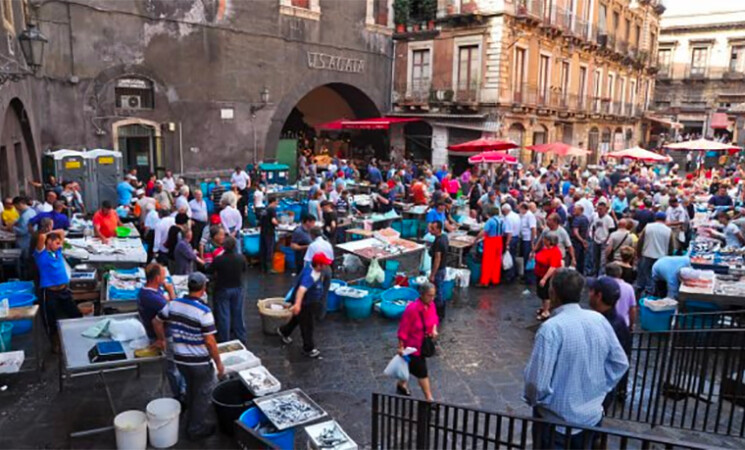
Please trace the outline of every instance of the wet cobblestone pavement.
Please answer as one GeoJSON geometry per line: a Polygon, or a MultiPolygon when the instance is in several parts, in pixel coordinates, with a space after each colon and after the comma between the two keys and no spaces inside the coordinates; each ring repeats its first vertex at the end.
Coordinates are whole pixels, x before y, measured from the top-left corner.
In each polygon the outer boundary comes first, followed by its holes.
{"type": "MultiPolygon", "coordinates": [[[[351,321],[338,313],[329,314],[316,330],[317,345],[322,352],[322,359],[312,360],[301,354],[299,331],[291,346],[283,346],[277,337],[263,334],[256,304],[258,299],[285,295],[291,280],[290,275],[271,275],[261,278],[251,272],[246,281],[246,298],[245,313],[249,336],[248,347],[281,382],[284,389],[300,387],[333,417],[362,448],[370,446],[371,396],[373,392],[394,393],[394,383],[381,373],[395,352],[397,323],[375,315],[365,321],[351,321]]],[[[529,415],[530,410],[522,401],[522,371],[531,349],[536,323],[532,317],[539,300],[532,294],[523,295],[523,284],[489,289],[472,288],[456,292],[442,327],[438,356],[428,361],[435,399],[455,404],[503,412],[529,415]]],[[[96,377],[82,377],[66,381],[64,392],[58,393],[56,357],[49,356],[41,383],[32,375],[0,378],[0,385],[8,384],[8,389],[0,394],[0,448],[115,448],[114,431],[72,440],[68,435],[72,431],[110,425],[112,421],[104,391],[96,377]]],[[[159,365],[143,366],[140,377],[133,371],[113,373],[106,376],[118,410],[136,409],[144,410],[147,403],[163,392],[159,365]]],[[[177,448],[235,448],[232,438],[219,434],[200,442],[186,441],[183,430],[177,448]]],[[[695,440],[716,446],[743,447],[743,441],[696,435],[695,440]]],[[[694,438],[680,431],[657,428],[652,433],[678,439],[694,438]]],[[[613,426],[639,432],[649,432],[648,426],[614,421],[613,426]]],[[[421,399],[421,391],[412,383],[413,394],[421,399]]]]}

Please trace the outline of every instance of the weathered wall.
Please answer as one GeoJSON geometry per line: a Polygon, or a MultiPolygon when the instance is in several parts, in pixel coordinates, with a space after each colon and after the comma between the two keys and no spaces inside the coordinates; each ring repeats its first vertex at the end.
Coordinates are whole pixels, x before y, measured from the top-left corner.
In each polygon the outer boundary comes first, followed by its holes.
{"type": "Polygon", "coordinates": [[[51,41],[44,69],[46,78],[37,83],[37,95],[45,106],[39,111],[43,124],[42,143],[44,147],[76,146],[113,148],[113,123],[133,116],[161,124],[167,166],[179,169],[179,127],[180,123],[185,171],[225,168],[251,160],[256,141],[259,155],[272,156],[284,121],[294,106],[314,88],[332,83],[342,83],[357,87],[340,94],[357,102],[358,114],[368,115],[387,110],[392,48],[388,35],[367,30],[365,23],[367,3],[363,0],[322,1],[319,20],[280,15],[280,0],[89,0],[83,3],[50,3],[40,8],[41,28],[51,41]],[[154,81],[155,108],[134,112],[115,108],[114,85],[116,79],[125,75],[142,76],[154,81]],[[309,68],[308,51],[365,61],[362,73],[309,68]],[[259,102],[260,92],[265,87],[270,91],[270,104],[259,111],[252,122],[251,105],[259,102]],[[220,120],[221,107],[232,107],[236,113],[233,120],[220,120]],[[165,123],[177,123],[176,131],[169,131],[165,123]],[[368,98],[356,99],[362,93],[368,98]]]}

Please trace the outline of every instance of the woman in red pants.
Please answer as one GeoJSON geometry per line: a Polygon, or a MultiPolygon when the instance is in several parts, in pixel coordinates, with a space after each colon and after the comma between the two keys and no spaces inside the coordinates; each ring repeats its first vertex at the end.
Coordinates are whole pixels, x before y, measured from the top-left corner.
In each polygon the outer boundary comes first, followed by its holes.
{"type": "Polygon", "coordinates": [[[488,211],[489,218],[486,222],[483,229],[478,235],[477,240],[483,239],[483,253],[480,284],[481,287],[488,287],[490,284],[497,285],[501,282],[501,276],[502,256],[504,247],[503,242],[504,223],[498,214],[499,210],[492,206],[488,211]]]}

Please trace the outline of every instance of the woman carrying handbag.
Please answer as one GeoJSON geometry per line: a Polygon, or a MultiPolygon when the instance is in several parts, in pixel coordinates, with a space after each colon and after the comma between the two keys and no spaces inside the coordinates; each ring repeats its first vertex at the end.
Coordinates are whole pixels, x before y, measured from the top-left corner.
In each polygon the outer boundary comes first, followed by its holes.
{"type": "MultiPolygon", "coordinates": [[[[427,367],[426,358],[434,355],[434,341],[438,336],[437,328],[439,321],[434,303],[435,297],[435,286],[428,282],[419,285],[419,298],[407,306],[401,319],[398,332],[399,343],[398,348],[398,353],[408,360],[410,374],[416,377],[427,401],[433,401],[427,367]],[[416,352],[408,356],[404,356],[404,350],[408,347],[416,348],[416,352]]],[[[401,395],[410,396],[411,392],[406,381],[399,381],[397,385],[397,392],[401,395]]]]}

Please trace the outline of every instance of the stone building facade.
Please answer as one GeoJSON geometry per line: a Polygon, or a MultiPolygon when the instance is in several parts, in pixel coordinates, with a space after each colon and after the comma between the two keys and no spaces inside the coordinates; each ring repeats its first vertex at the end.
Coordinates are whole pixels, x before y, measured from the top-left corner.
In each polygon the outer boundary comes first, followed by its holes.
{"type": "Polygon", "coordinates": [[[659,69],[653,109],[658,113],[682,124],[681,135],[695,134],[710,137],[720,137],[737,141],[739,146],[745,143],[744,123],[736,124],[745,111],[745,10],[730,12],[672,16],[663,18],[657,60],[659,69]]]}
{"type": "MultiPolygon", "coordinates": [[[[42,150],[61,148],[111,148],[123,151],[126,167],[136,167],[143,173],[171,168],[176,172],[195,172],[227,168],[274,156],[286,119],[296,109],[308,124],[339,118],[339,109],[353,118],[375,117],[389,109],[392,59],[390,0],[260,0],[95,0],[73,1],[28,1],[29,14],[49,40],[44,64],[38,77],[10,84],[0,92],[4,109],[18,98],[28,113],[33,141],[27,164],[34,167],[42,150]],[[331,104],[307,114],[308,103],[331,104]],[[310,95],[316,102],[302,101],[310,95]]],[[[17,193],[14,177],[0,177],[8,182],[2,193],[17,193]]],[[[19,17],[24,1],[0,0],[1,5],[12,5],[19,17]]],[[[4,157],[14,167],[12,155],[4,157]]],[[[29,169],[38,177],[38,167],[29,169]]]]}
{"type": "MultiPolygon", "coordinates": [[[[433,159],[435,163],[454,162],[463,165],[462,158],[447,153],[446,146],[488,134],[511,139],[523,146],[534,144],[561,141],[592,150],[590,162],[606,151],[639,144],[642,139],[642,122],[654,88],[654,71],[652,55],[656,50],[660,16],[665,10],[659,0],[439,0],[436,29],[395,34],[394,91],[393,105],[400,115],[423,115],[432,126],[433,159]]],[[[520,160],[527,163],[541,157],[523,149],[520,160]]]]}

